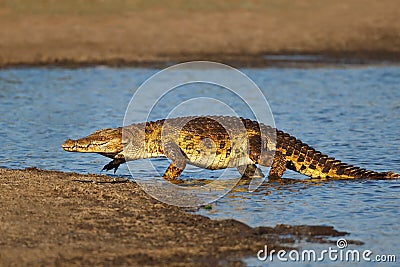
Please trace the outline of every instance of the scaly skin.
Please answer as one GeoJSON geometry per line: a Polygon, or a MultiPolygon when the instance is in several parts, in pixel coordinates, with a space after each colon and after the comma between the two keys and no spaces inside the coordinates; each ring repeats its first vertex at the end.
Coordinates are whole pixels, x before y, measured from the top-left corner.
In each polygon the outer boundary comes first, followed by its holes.
{"type": "Polygon", "coordinates": [[[179,177],[187,164],[213,170],[234,167],[244,176],[252,177],[263,175],[256,165],[271,166],[269,178],[280,179],[287,168],[313,178],[329,179],[378,178],[400,178],[400,175],[393,172],[379,172],[371,171],[343,163],[319,152],[286,133],[248,119],[222,116],[210,116],[208,117],[185,117],[134,124],[123,128],[107,129],[99,130],[89,136],[76,140],[66,140],[62,146],[65,151],[76,152],[98,153],[113,159],[109,164],[105,165],[103,169],[116,171],[119,165],[127,161],[145,158],[164,157],[170,158],[172,162],[164,174],[164,179],[173,180],[179,177]]]}

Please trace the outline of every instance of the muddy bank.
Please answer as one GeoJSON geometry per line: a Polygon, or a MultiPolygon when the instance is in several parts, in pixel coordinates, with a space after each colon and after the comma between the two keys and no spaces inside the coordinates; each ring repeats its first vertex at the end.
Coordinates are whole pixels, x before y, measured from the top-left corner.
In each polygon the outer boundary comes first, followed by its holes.
{"type": "Polygon", "coordinates": [[[34,169],[18,170],[0,169],[0,266],[42,266],[47,265],[68,266],[75,265],[118,266],[122,265],[131,266],[194,266],[243,265],[240,258],[253,256],[267,244],[270,249],[292,246],[295,241],[304,240],[312,242],[327,242],[326,237],[346,235],[346,232],[338,232],[331,227],[297,226],[278,225],[274,228],[268,227],[253,228],[234,220],[215,221],[202,216],[190,214],[181,209],[158,202],[141,190],[134,182],[123,180],[114,181],[106,176],[74,174],[34,169]]]}
{"type": "Polygon", "coordinates": [[[326,1],[311,0],[307,1],[184,1],[174,0],[166,2],[161,1],[53,1],[1,0],[0,5],[0,66],[46,65],[63,66],[109,65],[114,66],[164,66],[172,63],[191,60],[215,60],[237,66],[265,66],[278,64],[291,65],[286,61],[266,59],[263,55],[289,54],[302,55],[320,55],[319,62],[357,63],[383,61],[400,62],[400,31],[398,2],[394,0],[376,1],[372,0],[326,1]]]}

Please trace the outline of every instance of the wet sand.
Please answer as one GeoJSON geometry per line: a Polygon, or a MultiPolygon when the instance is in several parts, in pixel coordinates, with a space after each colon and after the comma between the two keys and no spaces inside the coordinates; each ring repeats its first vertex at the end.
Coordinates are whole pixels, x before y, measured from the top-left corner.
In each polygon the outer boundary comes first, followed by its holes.
{"type": "Polygon", "coordinates": [[[281,60],[266,59],[263,55],[280,54],[325,55],[316,59],[323,62],[354,63],[390,61],[399,62],[400,58],[400,7],[397,0],[371,0],[325,1],[314,0],[302,1],[281,1],[277,0],[259,1],[210,1],[175,0],[169,1],[99,1],[50,1],[0,0],[0,66],[43,65],[80,66],[101,64],[115,66],[155,66],[190,60],[214,60],[238,66],[261,66],[286,62],[281,60]]]}
{"type": "Polygon", "coordinates": [[[171,266],[242,266],[241,258],[246,257],[255,257],[257,252],[267,244],[271,250],[291,246],[297,241],[304,240],[311,242],[330,242],[327,238],[347,234],[326,226],[297,226],[279,225],[275,227],[261,227],[253,228],[234,220],[212,220],[202,216],[189,213],[188,210],[160,203],[142,191],[136,183],[122,179],[115,181],[111,177],[100,175],[86,175],[34,169],[12,170],[0,169],[0,237],[0,266],[171,266]]]}

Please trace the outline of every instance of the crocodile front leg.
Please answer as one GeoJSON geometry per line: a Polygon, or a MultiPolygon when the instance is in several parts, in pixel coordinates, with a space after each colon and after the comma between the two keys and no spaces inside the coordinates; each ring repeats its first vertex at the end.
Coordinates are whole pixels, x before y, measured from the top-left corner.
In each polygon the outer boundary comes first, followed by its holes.
{"type": "Polygon", "coordinates": [[[110,170],[114,169],[114,174],[115,174],[117,170],[120,165],[121,164],[125,163],[125,159],[124,158],[120,159],[122,158],[117,158],[113,160],[107,164],[103,167],[102,171],[105,170],[107,171],[110,170]]]}
{"type": "Polygon", "coordinates": [[[169,166],[165,172],[163,176],[163,178],[169,181],[173,181],[177,179],[181,174],[185,168],[186,166],[186,157],[185,157],[183,152],[177,144],[172,142],[167,142],[164,146],[164,153],[166,157],[172,160],[171,164],[169,166]]]}
{"type": "Polygon", "coordinates": [[[184,169],[184,166],[183,168],[179,167],[176,166],[175,163],[171,163],[165,172],[163,176],[163,178],[169,181],[174,181],[180,176],[184,169]]]}

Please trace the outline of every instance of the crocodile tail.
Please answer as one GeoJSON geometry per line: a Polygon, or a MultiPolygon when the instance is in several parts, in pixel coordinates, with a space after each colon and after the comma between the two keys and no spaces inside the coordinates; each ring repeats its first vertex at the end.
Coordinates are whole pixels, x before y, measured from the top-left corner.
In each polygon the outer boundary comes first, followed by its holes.
{"type": "Polygon", "coordinates": [[[320,152],[290,135],[281,131],[277,131],[277,150],[279,150],[285,155],[287,168],[313,178],[325,178],[327,179],[332,178],[336,179],[367,178],[379,179],[390,178],[400,178],[399,174],[392,172],[376,172],[344,163],[320,152]]]}

